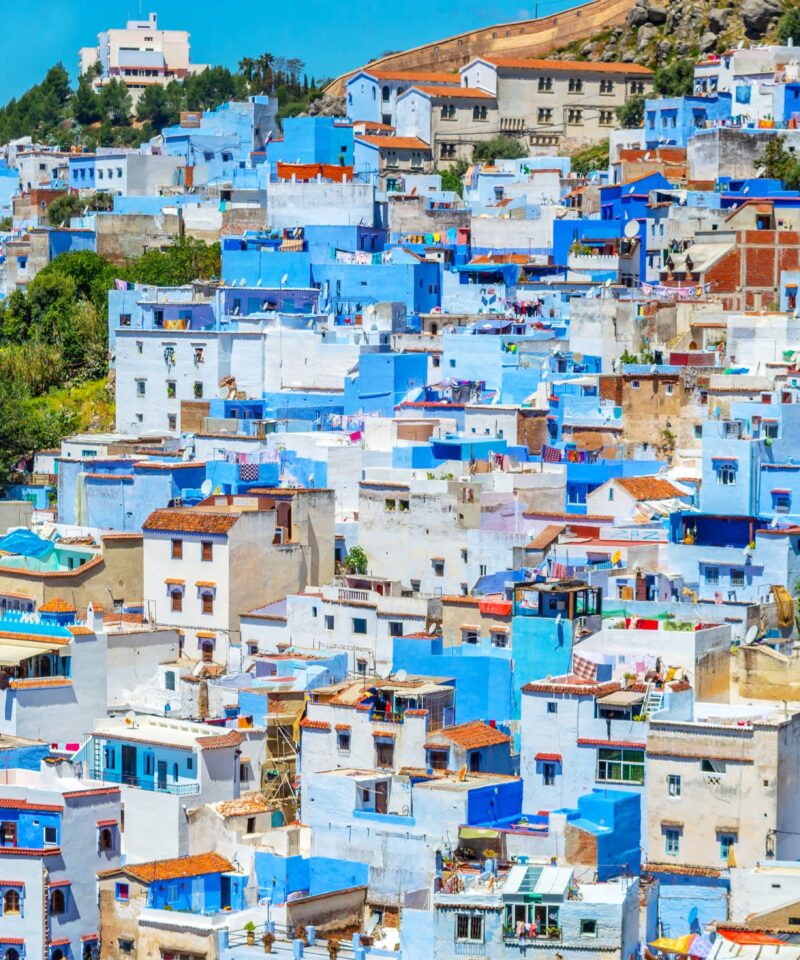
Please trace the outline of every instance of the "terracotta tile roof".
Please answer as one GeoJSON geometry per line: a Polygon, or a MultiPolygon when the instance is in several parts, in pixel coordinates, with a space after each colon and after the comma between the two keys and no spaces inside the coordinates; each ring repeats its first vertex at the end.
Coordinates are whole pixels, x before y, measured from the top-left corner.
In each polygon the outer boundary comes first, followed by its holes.
{"type": "Polygon", "coordinates": [[[0,879],[0,887],[24,887],[26,882],[19,880],[14,880],[0,879]]]}
{"type": "Polygon", "coordinates": [[[414,150],[427,152],[431,152],[431,146],[419,138],[409,137],[359,135],[356,139],[380,148],[406,150],[414,150]]]}
{"type": "Polygon", "coordinates": [[[404,716],[407,717],[423,717],[427,716],[429,711],[426,709],[413,709],[409,710],[406,710],[404,716]]]}
{"type": "Polygon", "coordinates": [[[689,876],[720,877],[720,870],[707,867],[687,865],[672,863],[650,862],[642,867],[645,872],[665,873],[689,876]]]}
{"type": "Polygon", "coordinates": [[[250,816],[271,811],[273,807],[268,801],[265,795],[259,792],[252,792],[241,795],[238,799],[219,802],[215,807],[216,811],[223,817],[250,816]]]}
{"type": "Polygon", "coordinates": [[[600,747],[625,748],[644,750],[647,747],[645,742],[614,740],[608,740],[588,738],[578,738],[576,742],[578,746],[595,746],[600,747]]]}
{"type": "Polygon", "coordinates": [[[562,524],[548,524],[527,544],[526,549],[531,550],[545,550],[555,541],[565,528],[562,524]]]}
{"type": "Polygon", "coordinates": [[[349,731],[353,728],[348,724],[336,724],[334,728],[338,731],[349,731]]]}
{"type": "Polygon", "coordinates": [[[71,881],[67,879],[62,879],[48,882],[48,888],[55,888],[62,887],[71,886],[71,881]]]}
{"type": "Polygon", "coordinates": [[[638,501],[665,500],[683,497],[685,494],[671,483],[668,479],[658,476],[640,476],[638,477],[616,478],[614,482],[620,486],[638,501]]]}
{"type": "Polygon", "coordinates": [[[535,760],[539,761],[561,763],[562,761],[562,755],[555,753],[537,753],[535,756],[535,760]]]}
{"type": "Polygon", "coordinates": [[[654,71],[639,64],[611,63],[583,61],[556,60],[492,57],[480,57],[484,61],[496,66],[524,70],[543,70],[598,73],[609,74],[652,76],[654,71]]]}
{"type": "Polygon", "coordinates": [[[309,718],[305,718],[300,722],[300,727],[304,729],[328,732],[331,730],[331,724],[323,721],[315,720],[309,718]]]}
{"type": "Polygon", "coordinates": [[[116,786],[91,788],[88,789],[68,792],[63,795],[65,800],[70,800],[96,796],[117,795],[121,793],[120,787],[116,786]]]}
{"type": "Polygon", "coordinates": [[[204,750],[225,748],[238,746],[244,742],[244,736],[236,730],[231,730],[227,733],[215,736],[210,736],[198,738],[196,742],[199,747],[204,750]]]}
{"type": "Polygon", "coordinates": [[[51,644],[55,646],[66,646],[70,643],[69,639],[62,636],[58,636],[26,633],[17,633],[12,631],[0,630],[0,636],[4,639],[9,639],[51,644]]]}
{"type": "Polygon", "coordinates": [[[9,684],[11,688],[24,690],[29,689],[62,687],[72,687],[72,679],[65,677],[45,677],[43,678],[21,679],[11,680],[9,684]]]}
{"type": "MultiPolygon", "coordinates": [[[[119,869],[144,883],[200,876],[215,873],[234,871],[234,866],[228,860],[215,852],[197,855],[125,866],[119,869]]],[[[119,871],[102,871],[98,876],[119,871]]]]}
{"type": "Polygon", "coordinates": [[[28,801],[24,799],[12,798],[0,798],[0,809],[10,809],[31,811],[54,812],[63,812],[63,805],[53,804],[42,804],[28,801]]]}
{"type": "Polygon", "coordinates": [[[221,534],[227,534],[239,519],[239,513],[215,513],[187,508],[185,509],[164,509],[153,511],[143,525],[143,530],[158,531],[221,534]]]}
{"type": "Polygon", "coordinates": [[[492,94],[476,88],[463,87],[459,85],[445,86],[433,86],[421,84],[415,84],[414,89],[418,90],[433,98],[460,99],[469,99],[494,100],[497,98],[492,94]]]}
{"type": "Polygon", "coordinates": [[[173,463],[149,461],[135,463],[135,469],[140,470],[166,470],[171,471],[181,469],[188,469],[203,468],[206,466],[205,462],[198,461],[180,462],[173,463]]]}
{"type": "Polygon", "coordinates": [[[49,946],[54,947],[66,946],[70,944],[70,940],[67,936],[67,938],[60,938],[56,940],[51,940],[49,946]]]}
{"type": "Polygon", "coordinates": [[[87,626],[79,624],[69,624],[66,628],[73,636],[90,636],[94,635],[94,631],[87,626]]]}
{"type": "Polygon", "coordinates": [[[38,857],[42,857],[61,856],[61,849],[58,847],[49,847],[42,849],[4,846],[2,849],[3,856],[38,857]]]}
{"type": "Polygon", "coordinates": [[[72,604],[60,598],[54,598],[39,606],[39,612],[68,613],[76,613],[76,607],[72,604]]]}
{"type": "Polygon", "coordinates": [[[378,738],[376,737],[395,739],[397,736],[397,732],[393,730],[372,730],[372,736],[378,738]]]}
{"type": "Polygon", "coordinates": [[[481,721],[474,721],[441,729],[435,735],[456,744],[464,749],[474,749],[512,742],[510,737],[499,730],[481,721]]]}
{"type": "Polygon", "coordinates": [[[103,820],[99,820],[95,823],[97,827],[105,827],[118,825],[118,821],[115,819],[107,819],[103,820]]]}
{"type": "Polygon", "coordinates": [[[557,693],[572,694],[580,696],[590,696],[601,697],[620,690],[620,684],[616,681],[611,681],[600,683],[590,681],[572,674],[566,676],[551,678],[547,680],[530,682],[522,687],[523,693],[557,693]]]}

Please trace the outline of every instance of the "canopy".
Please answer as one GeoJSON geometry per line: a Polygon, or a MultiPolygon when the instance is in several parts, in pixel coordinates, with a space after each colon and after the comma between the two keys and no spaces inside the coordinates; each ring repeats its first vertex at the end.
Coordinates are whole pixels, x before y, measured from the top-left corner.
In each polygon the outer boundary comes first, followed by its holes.
{"type": "Polygon", "coordinates": [[[7,641],[0,644],[0,667],[17,666],[25,660],[37,655],[56,652],[56,648],[51,645],[43,643],[29,642],[15,643],[7,641]]]}
{"type": "Polygon", "coordinates": [[[460,831],[459,837],[464,840],[483,839],[489,839],[493,840],[499,838],[499,833],[496,829],[464,827],[460,831]]]}

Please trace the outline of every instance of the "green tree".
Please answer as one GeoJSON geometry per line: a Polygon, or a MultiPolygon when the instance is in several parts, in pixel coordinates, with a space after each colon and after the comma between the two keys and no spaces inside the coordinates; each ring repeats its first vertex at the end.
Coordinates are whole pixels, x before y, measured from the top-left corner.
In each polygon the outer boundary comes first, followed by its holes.
{"type": "Polygon", "coordinates": [[[644,119],[644,110],[645,98],[640,95],[635,95],[630,98],[622,105],[616,108],[616,114],[622,128],[627,129],[634,129],[642,126],[644,119]]]}
{"type": "Polygon", "coordinates": [[[526,150],[519,141],[505,136],[497,136],[491,140],[476,144],[473,153],[473,161],[478,162],[487,162],[492,163],[498,159],[520,159],[526,156],[526,150]]]}
{"type": "Polygon", "coordinates": [[[595,170],[608,168],[609,158],[609,149],[608,140],[602,143],[591,145],[575,152],[571,158],[571,171],[577,175],[585,177],[595,170]]]}
{"type": "Polygon", "coordinates": [[[369,565],[367,556],[363,549],[359,546],[355,546],[349,552],[345,560],[345,567],[349,573],[363,575],[367,573],[369,565]]]}
{"type": "Polygon", "coordinates": [[[465,160],[459,159],[451,168],[438,171],[441,179],[442,190],[456,193],[461,197],[463,196],[464,186],[463,178],[466,173],[469,166],[465,160]]]}
{"type": "Polygon", "coordinates": [[[104,85],[100,93],[100,100],[104,118],[113,126],[125,126],[129,125],[132,108],[132,101],[126,86],[120,81],[113,79],[104,85]]]}
{"type": "Polygon", "coordinates": [[[69,227],[69,222],[71,218],[79,216],[83,208],[83,204],[80,198],[77,194],[65,194],[59,197],[51,203],[48,209],[48,219],[51,226],[57,227],[63,224],[69,227]]]}
{"type": "Polygon", "coordinates": [[[800,9],[796,6],[790,6],[784,11],[779,20],[777,26],[778,40],[782,43],[786,43],[791,39],[797,44],[800,40],[800,9]]]}
{"type": "Polygon", "coordinates": [[[800,189],[800,160],[785,148],[785,139],[782,135],[771,138],[758,165],[758,176],[782,181],[786,188],[792,190],[800,189]]]}
{"type": "Polygon", "coordinates": [[[653,82],[655,93],[662,97],[675,97],[691,95],[694,89],[694,74],[695,64],[689,59],[678,59],[655,71],[653,82]]]}
{"type": "Polygon", "coordinates": [[[146,88],[139,100],[136,107],[137,119],[149,122],[155,131],[160,133],[163,128],[177,123],[180,118],[180,108],[176,109],[175,97],[169,95],[164,87],[154,85],[146,88]]]}
{"type": "Polygon", "coordinates": [[[88,74],[80,78],[77,89],[72,101],[72,110],[75,121],[81,125],[90,125],[103,120],[103,111],[100,98],[92,87],[88,74]]]}

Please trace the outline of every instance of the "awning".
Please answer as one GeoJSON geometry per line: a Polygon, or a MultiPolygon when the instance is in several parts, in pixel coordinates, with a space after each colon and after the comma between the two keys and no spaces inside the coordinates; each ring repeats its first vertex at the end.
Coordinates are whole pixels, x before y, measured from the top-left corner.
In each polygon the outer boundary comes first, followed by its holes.
{"type": "Polygon", "coordinates": [[[36,642],[15,644],[7,642],[0,645],[0,666],[17,666],[22,662],[34,656],[57,652],[57,648],[55,648],[50,645],[36,642]]]}
{"type": "Polygon", "coordinates": [[[459,833],[460,838],[465,840],[480,839],[497,839],[500,835],[499,830],[484,828],[462,827],[459,833]]]}
{"type": "Polygon", "coordinates": [[[619,690],[604,697],[596,699],[596,703],[603,706],[611,706],[626,707],[642,703],[645,698],[645,694],[640,692],[628,691],[619,690]]]}

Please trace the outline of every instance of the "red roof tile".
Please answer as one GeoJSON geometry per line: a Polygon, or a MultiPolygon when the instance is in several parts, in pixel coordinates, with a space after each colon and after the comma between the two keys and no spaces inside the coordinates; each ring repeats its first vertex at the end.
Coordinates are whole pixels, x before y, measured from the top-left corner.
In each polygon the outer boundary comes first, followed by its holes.
{"type": "Polygon", "coordinates": [[[431,146],[420,138],[409,137],[359,135],[356,139],[381,149],[408,150],[414,150],[426,152],[431,152],[431,146]]]}
{"type": "Polygon", "coordinates": [[[39,606],[39,612],[76,613],[76,607],[72,604],[60,598],[54,598],[39,606]]]}
{"type": "Polygon", "coordinates": [[[561,763],[562,761],[562,755],[555,753],[537,753],[534,760],[539,761],[561,763]]]}
{"type": "Polygon", "coordinates": [[[448,740],[465,749],[474,749],[512,742],[510,737],[499,730],[481,721],[474,721],[440,729],[434,736],[448,740]]]}
{"type": "Polygon", "coordinates": [[[143,530],[156,531],[199,533],[227,534],[239,519],[239,513],[216,513],[190,508],[184,509],[165,509],[153,511],[143,525],[143,530]]]}
{"type": "Polygon", "coordinates": [[[475,88],[464,87],[459,85],[445,86],[433,86],[421,84],[415,84],[414,89],[418,90],[433,98],[460,99],[467,99],[471,100],[478,99],[485,100],[489,99],[496,100],[494,95],[485,91],[475,88]]]}
{"type": "Polygon", "coordinates": [[[627,63],[580,61],[513,58],[493,57],[489,56],[479,58],[493,65],[512,69],[529,70],[549,70],[562,72],[567,71],[574,73],[584,72],[595,73],[652,76],[653,71],[639,64],[627,63]]]}
{"type": "Polygon", "coordinates": [[[129,864],[116,870],[99,872],[98,876],[108,875],[122,871],[129,874],[144,883],[200,876],[214,873],[234,871],[234,865],[216,852],[212,852],[198,855],[131,865],[129,864]]]}
{"type": "Polygon", "coordinates": [[[615,478],[614,482],[625,490],[638,501],[661,500],[680,498],[685,496],[684,492],[675,487],[667,478],[659,476],[641,476],[637,477],[615,478]]]}

